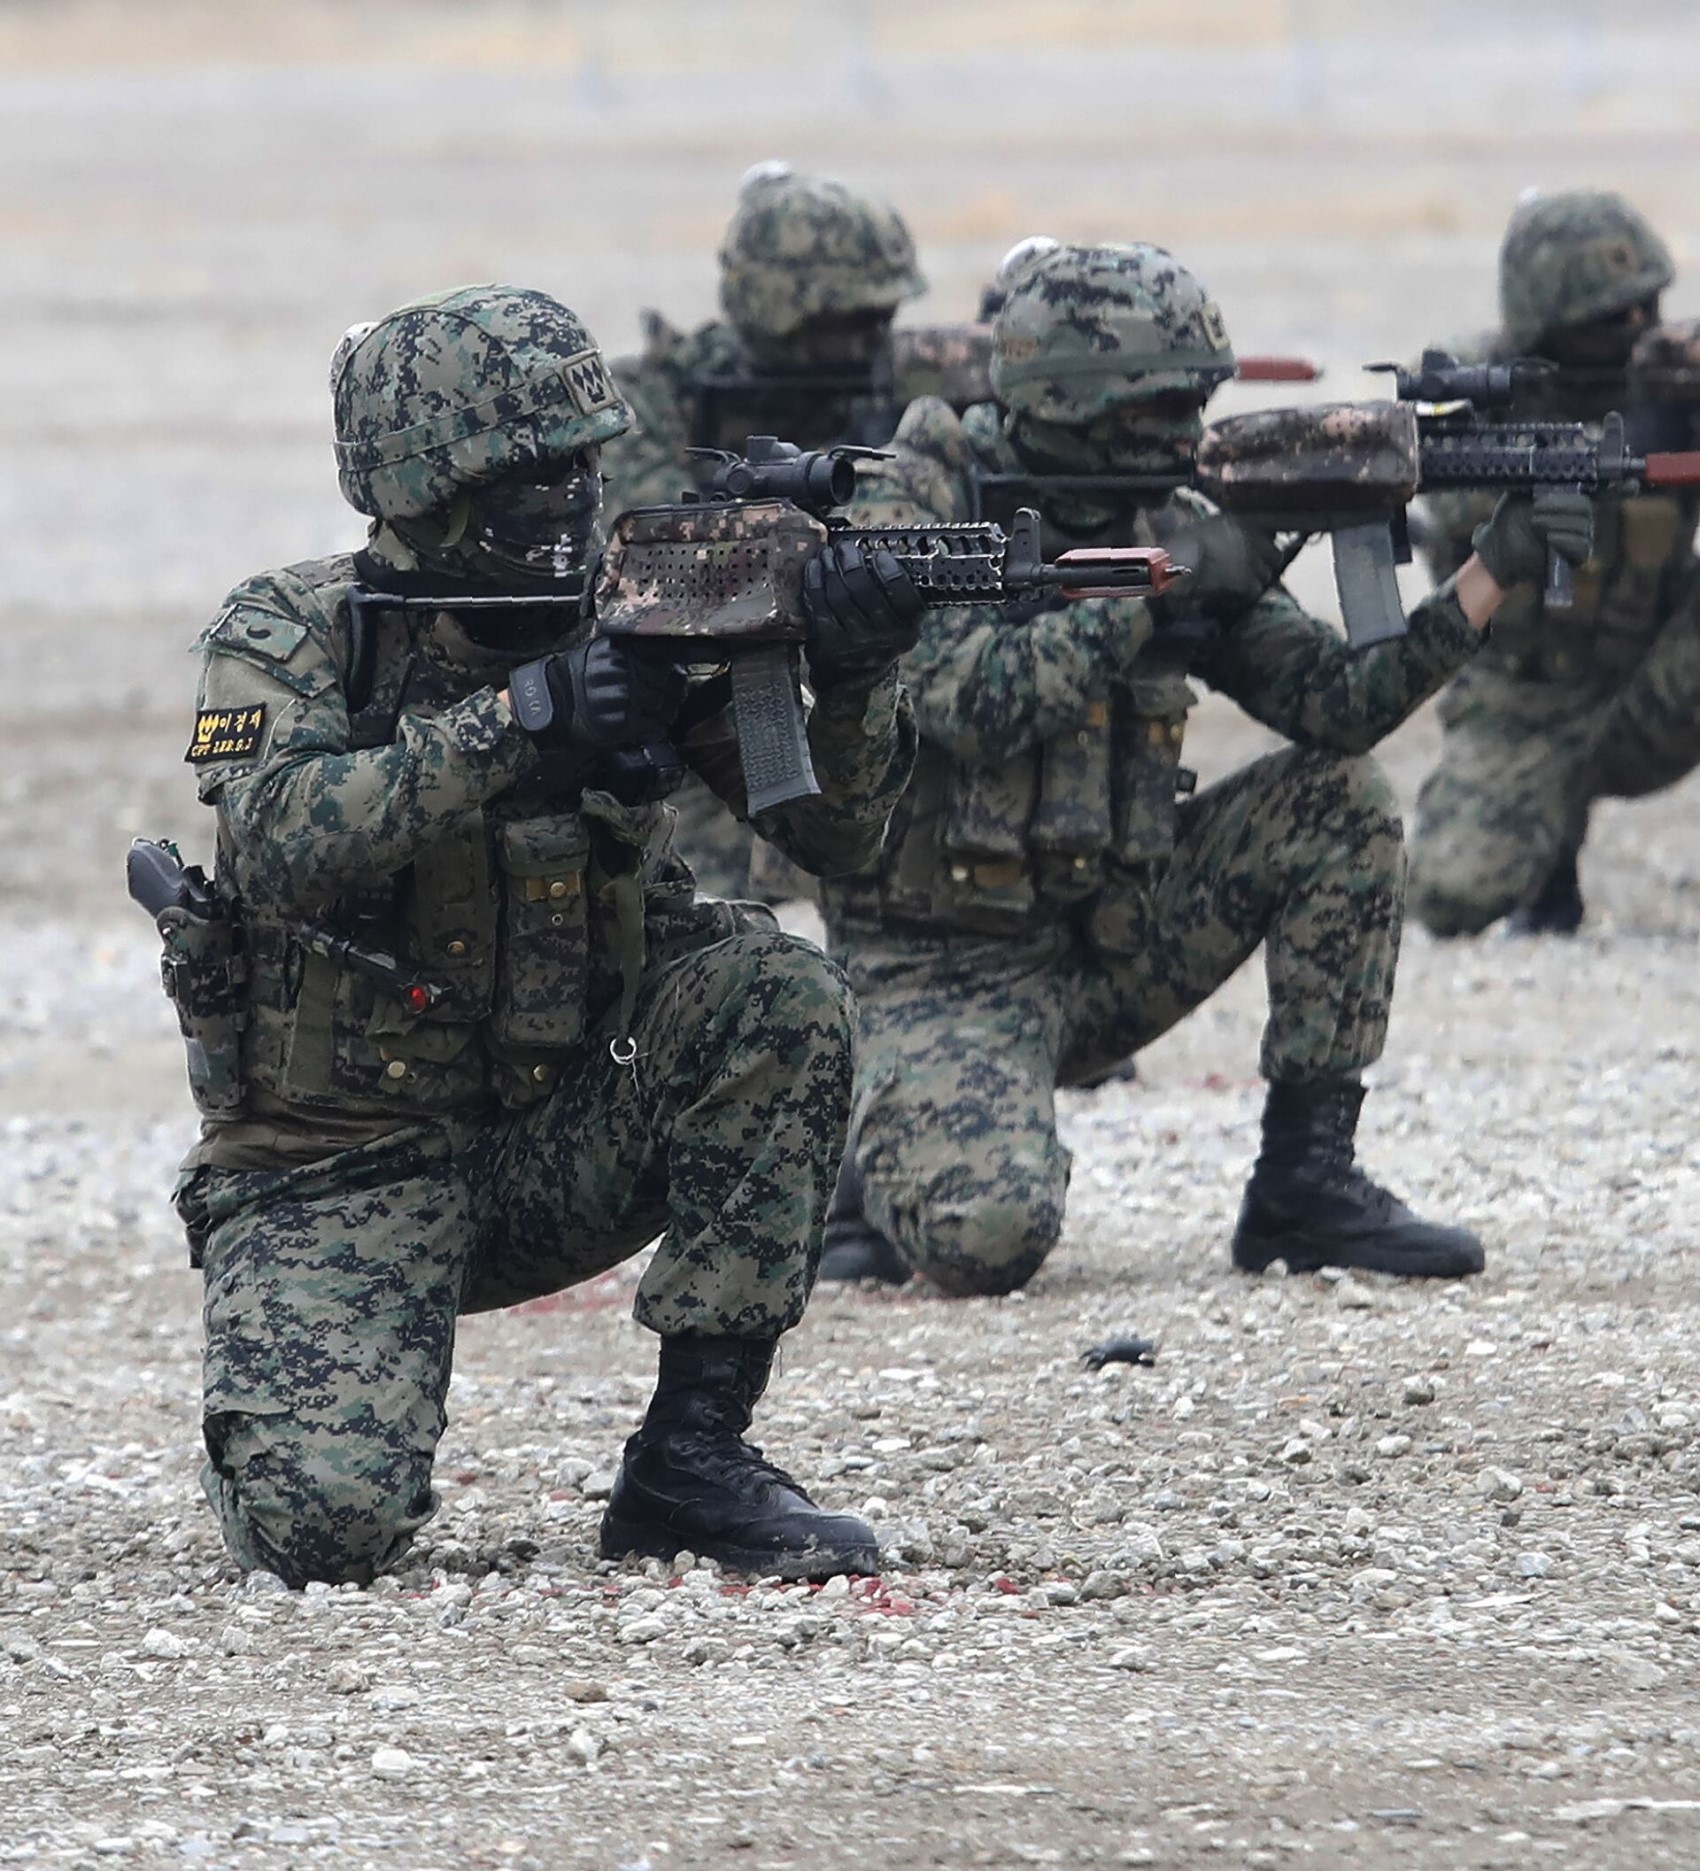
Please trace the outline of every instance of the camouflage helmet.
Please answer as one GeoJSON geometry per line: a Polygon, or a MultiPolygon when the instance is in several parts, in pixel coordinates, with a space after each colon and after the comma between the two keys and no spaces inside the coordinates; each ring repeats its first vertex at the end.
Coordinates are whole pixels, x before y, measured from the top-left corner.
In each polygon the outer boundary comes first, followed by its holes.
{"type": "Polygon", "coordinates": [[[784,163],[765,163],[746,173],[733,217],[719,251],[721,306],[738,331],[772,339],[787,337],[814,318],[834,314],[894,311],[899,304],[925,291],[910,233],[894,208],[834,181],[796,174],[784,163]]]}
{"type": "Polygon", "coordinates": [[[990,283],[983,287],[977,315],[977,323],[989,324],[1001,308],[1015,279],[1041,256],[1055,249],[1059,244],[1052,236],[1033,235],[1024,238],[1009,249],[1003,257],[990,283]]]}
{"type": "Polygon", "coordinates": [[[1112,407],[1181,388],[1206,392],[1234,372],[1235,360],[1219,310],[1196,277],[1160,247],[1139,243],[1092,246],[1058,245],[1037,253],[1020,268],[993,323],[991,381],[1000,402],[1016,413],[1063,425],[1083,426],[1112,407]]]}
{"type": "Polygon", "coordinates": [[[1524,349],[1558,329],[1610,315],[1662,291],[1673,280],[1673,262],[1665,244],[1642,215],[1615,192],[1576,190],[1549,194],[1531,191],[1519,201],[1508,225],[1500,251],[1500,295],[1502,326],[1512,344],[1524,349]]]}
{"type": "Polygon", "coordinates": [[[524,468],[564,459],[583,446],[609,439],[629,428],[631,417],[590,335],[574,313],[547,294],[498,285],[476,285],[420,299],[346,333],[333,358],[331,372],[339,482],[345,498],[360,512],[384,519],[411,519],[447,505],[457,492],[524,468]]]}

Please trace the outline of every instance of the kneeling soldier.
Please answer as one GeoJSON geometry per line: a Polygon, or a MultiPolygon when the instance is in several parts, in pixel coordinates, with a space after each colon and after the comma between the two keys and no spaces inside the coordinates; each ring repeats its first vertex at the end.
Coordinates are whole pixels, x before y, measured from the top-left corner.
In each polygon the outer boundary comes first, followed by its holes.
{"type": "Polygon", "coordinates": [[[930,400],[906,412],[884,498],[870,490],[857,519],[1002,517],[1000,504],[1037,505],[1049,530],[1046,552],[1082,545],[1161,545],[1196,572],[1188,594],[933,612],[904,666],[921,736],[920,758],[879,863],[824,890],[829,941],[858,994],[862,1029],[853,1141],[828,1230],[823,1277],[904,1279],[919,1269],[952,1294],[1008,1292],[1029,1280],[1059,1238],[1071,1159],[1056,1134],[1055,1088],[1093,1082],[1188,1015],[1263,946],[1271,1001],[1260,1066],[1269,1083],[1261,1146],[1231,1250],[1239,1267],[1344,1265],[1407,1275],[1467,1276],[1484,1264],[1474,1235],[1420,1218],[1358,1168],[1353,1154],[1364,1070],[1382,1051],[1399,940],[1406,860],[1393,793],[1368,751],[1473,656],[1507,586],[1543,576],[1549,543],[1573,561],[1588,552],[1591,507],[1580,494],[1505,498],[1457,576],[1415,608],[1406,635],[1356,651],[1279,587],[1277,548],[1187,488],[1206,398],[1235,365],[1219,312],[1195,278],[1161,249],[1140,245],[1043,249],[1011,284],[994,326],[992,380],[999,400],[958,415],[930,400]],[[1179,761],[1195,676],[1295,743],[1192,798],[1179,761]]]}
{"type": "MultiPolygon", "coordinates": [[[[700,899],[671,848],[663,792],[689,766],[742,804],[729,711],[694,709],[678,666],[590,629],[587,580],[598,555],[599,449],[629,418],[592,339],[569,309],[538,292],[478,286],[417,302],[346,336],[332,368],[343,493],[374,523],[363,551],[256,577],[236,589],[208,633],[193,762],[218,824],[214,916],[231,924],[228,1023],[190,1048],[205,1121],[177,1197],[205,1268],[205,1485],[234,1556],[291,1582],[363,1580],[396,1561],[436,1506],[431,1484],[458,1314],[513,1304],[591,1278],[660,1236],[635,1312],[661,1339],[658,1388],[625,1456],[601,1532],[604,1555],[692,1550],[743,1568],[810,1576],[875,1566],[878,1548],[863,1522],[824,1511],[743,1440],[780,1336],[804,1310],[851,1096],[850,1003],[838,970],[760,910],[700,899]]],[[[867,863],[912,764],[913,728],[892,664],[915,637],[915,596],[895,564],[839,547],[810,610],[810,750],[821,793],[761,817],[761,832],[817,874],[867,863]]]]}

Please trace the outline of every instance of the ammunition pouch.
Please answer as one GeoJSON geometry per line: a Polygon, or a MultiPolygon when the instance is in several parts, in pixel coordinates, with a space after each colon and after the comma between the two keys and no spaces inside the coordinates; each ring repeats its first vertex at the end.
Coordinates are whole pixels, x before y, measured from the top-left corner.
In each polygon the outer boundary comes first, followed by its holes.
{"type": "Polygon", "coordinates": [[[229,1118],[240,1112],[245,1101],[241,1057],[242,1035],[247,1023],[246,994],[249,971],[241,924],[231,915],[204,917],[170,906],[156,919],[164,944],[161,967],[163,989],[174,1005],[186,1051],[190,1087],[197,1108],[208,1117],[229,1118]]]}
{"type": "Polygon", "coordinates": [[[1162,674],[1133,683],[1111,700],[1093,702],[1080,726],[1005,761],[980,763],[957,761],[936,744],[923,742],[914,779],[896,818],[878,879],[878,908],[865,903],[873,880],[836,885],[833,895],[851,919],[867,914],[994,935],[1017,935],[1053,913],[1080,912],[1091,938],[1110,953],[1134,953],[1144,940],[1153,881],[1172,852],[1177,829],[1177,797],[1190,791],[1196,778],[1178,763],[1193,692],[1179,675],[1162,674]]]}
{"type": "Polygon", "coordinates": [[[590,859],[589,829],[576,816],[507,823],[500,830],[497,859],[503,882],[504,959],[491,1018],[491,1034],[499,1046],[525,1050],[566,1048],[578,1041],[584,1029],[589,967],[587,876],[590,859]]]}
{"type": "Polygon", "coordinates": [[[1119,867],[1138,867],[1167,860],[1175,844],[1179,798],[1193,791],[1197,776],[1180,765],[1187,715],[1196,698],[1187,683],[1176,675],[1134,681],[1117,715],[1114,749],[1114,857],[1119,867]]]}

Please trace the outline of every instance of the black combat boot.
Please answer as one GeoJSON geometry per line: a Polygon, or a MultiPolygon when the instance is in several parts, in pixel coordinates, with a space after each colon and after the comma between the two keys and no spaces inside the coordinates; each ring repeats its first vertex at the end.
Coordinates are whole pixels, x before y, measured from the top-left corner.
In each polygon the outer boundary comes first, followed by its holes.
{"type": "Polygon", "coordinates": [[[1466,1230],[1424,1221],[1356,1166],[1353,1140],[1365,1088],[1354,1078],[1333,1078],[1302,1084],[1271,1082],[1262,1121],[1262,1148],[1246,1190],[1232,1245],[1233,1262],[1241,1271],[1260,1272],[1278,1258],[1294,1273],[1335,1265],[1410,1277],[1456,1278],[1481,1272],[1485,1261],[1481,1242],[1466,1230]]]}
{"type": "Polygon", "coordinates": [[[600,1549],[605,1558],[639,1555],[669,1559],[683,1549],[739,1571],[801,1579],[823,1579],[838,1573],[874,1574],[879,1570],[878,1542],[871,1528],[856,1517],[819,1510],[796,1482],[741,1439],[769,1377],[775,1342],[686,1334],[661,1340],[658,1385],[641,1429],[629,1439],[601,1528],[600,1549]]]}
{"type": "Polygon", "coordinates": [[[1564,851],[1532,901],[1509,916],[1506,925],[1509,932],[1521,936],[1551,935],[1574,936],[1582,923],[1585,911],[1579,884],[1578,849],[1572,848],[1564,851]]]}
{"type": "Polygon", "coordinates": [[[825,1223],[823,1250],[817,1273],[818,1280],[832,1282],[874,1280],[901,1286],[912,1278],[912,1271],[897,1247],[865,1218],[862,1178],[854,1163],[853,1150],[847,1147],[825,1223]]]}

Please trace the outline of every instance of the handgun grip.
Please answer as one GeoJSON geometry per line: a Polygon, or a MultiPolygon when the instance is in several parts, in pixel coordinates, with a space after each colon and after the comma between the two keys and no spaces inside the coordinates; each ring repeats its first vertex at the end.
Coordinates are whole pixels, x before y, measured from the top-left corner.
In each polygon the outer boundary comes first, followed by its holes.
{"type": "Polygon", "coordinates": [[[156,919],[168,909],[185,906],[187,898],[184,871],[180,862],[158,842],[137,837],[132,843],[126,858],[127,891],[131,899],[156,919]]]}
{"type": "Polygon", "coordinates": [[[731,678],[735,721],[749,813],[753,815],[820,792],[809,752],[798,679],[797,652],[793,646],[779,645],[732,659],[731,678]]]}
{"type": "Polygon", "coordinates": [[[1556,551],[1549,549],[1543,598],[1544,609],[1561,611],[1572,609],[1575,603],[1574,575],[1571,565],[1556,551]]]}

